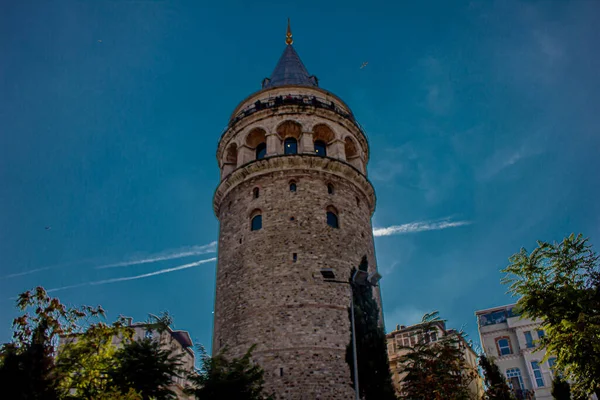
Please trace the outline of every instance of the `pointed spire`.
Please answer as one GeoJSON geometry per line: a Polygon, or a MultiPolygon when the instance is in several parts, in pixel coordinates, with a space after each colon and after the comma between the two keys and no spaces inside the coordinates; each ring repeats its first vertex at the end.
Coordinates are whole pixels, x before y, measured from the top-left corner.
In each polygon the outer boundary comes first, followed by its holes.
{"type": "Polygon", "coordinates": [[[287,30],[286,35],[286,44],[288,45],[292,45],[293,43],[292,34],[290,24],[290,18],[288,18],[287,30]]]}
{"type": "Polygon", "coordinates": [[[310,76],[300,58],[292,45],[293,41],[289,17],[286,35],[286,47],[275,68],[270,78],[264,78],[262,85],[263,89],[280,86],[288,85],[311,86],[318,86],[318,82],[316,76],[310,76]]]}

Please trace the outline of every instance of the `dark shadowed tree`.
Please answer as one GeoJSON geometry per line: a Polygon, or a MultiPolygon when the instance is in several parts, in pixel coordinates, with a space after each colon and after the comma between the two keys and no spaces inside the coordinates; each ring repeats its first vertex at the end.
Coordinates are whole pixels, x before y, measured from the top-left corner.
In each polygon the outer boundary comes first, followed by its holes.
{"type": "Polygon", "coordinates": [[[555,374],[552,384],[552,389],[551,394],[555,400],[571,400],[571,391],[570,384],[559,374],[555,374]]]}
{"type": "Polygon", "coordinates": [[[114,354],[115,365],[109,373],[113,386],[125,393],[131,388],[140,394],[144,400],[153,399],[159,400],[176,398],[175,393],[167,387],[172,384],[174,378],[181,376],[181,356],[169,348],[163,348],[159,342],[145,337],[145,339],[128,342],[114,354]]]}
{"type": "Polygon", "coordinates": [[[546,350],[546,358],[552,355],[556,357],[555,368],[564,374],[564,378],[574,383],[572,389],[575,394],[586,395],[594,393],[600,398],[600,269],[597,255],[583,236],[572,234],[560,243],[538,242],[538,247],[530,253],[524,249],[510,257],[510,265],[502,271],[507,274],[502,283],[510,284],[509,293],[519,297],[517,308],[525,318],[539,319],[546,333],[545,337],[540,341],[541,348],[546,350]]]}
{"type": "Polygon", "coordinates": [[[248,400],[266,400],[272,398],[264,393],[264,372],[262,368],[251,361],[251,354],[255,347],[251,347],[242,358],[227,359],[226,354],[226,349],[213,357],[209,356],[201,344],[198,348],[201,364],[201,369],[187,378],[194,384],[187,392],[200,400],[225,399],[248,400]]]}
{"type": "Polygon", "coordinates": [[[484,400],[515,400],[513,393],[508,385],[504,376],[500,371],[498,367],[492,359],[490,359],[484,355],[481,355],[479,359],[479,364],[482,370],[486,389],[484,396],[484,400]]]}
{"type": "MultiPolygon", "coordinates": [[[[373,295],[373,285],[357,285],[351,283],[353,294],[355,317],[355,322],[359,385],[361,398],[368,400],[396,400],[395,392],[392,382],[387,353],[387,347],[385,333],[380,320],[380,309],[373,295]]],[[[346,360],[350,368],[352,381],[354,380],[352,337],[346,352],[346,360]]],[[[364,256],[358,268],[363,271],[368,271],[368,260],[364,256]]],[[[357,269],[352,268],[351,278],[357,269]]],[[[349,318],[352,316],[349,309],[349,318]]]]}
{"type": "Polygon", "coordinates": [[[477,377],[477,372],[467,365],[463,349],[461,347],[461,332],[450,333],[445,336],[440,336],[438,327],[444,322],[439,318],[438,312],[425,315],[415,332],[417,342],[412,346],[403,346],[405,353],[398,358],[399,372],[404,375],[402,382],[401,399],[420,400],[472,400],[474,395],[469,391],[469,386],[477,377]]]}

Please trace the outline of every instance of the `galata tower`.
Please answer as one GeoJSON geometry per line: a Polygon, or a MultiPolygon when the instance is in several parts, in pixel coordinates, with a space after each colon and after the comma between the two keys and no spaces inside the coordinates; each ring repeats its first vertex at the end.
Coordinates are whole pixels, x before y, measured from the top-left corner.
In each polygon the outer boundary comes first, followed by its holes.
{"type": "MultiPolygon", "coordinates": [[[[264,78],[261,90],[247,97],[234,110],[218,145],[217,158],[222,178],[214,196],[214,210],[220,222],[213,341],[213,354],[227,346],[227,356],[239,357],[255,344],[253,359],[264,368],[267,392],[275,393],[277,399],[350,399],[354,397],[350,369],[345,360],[346,348],[352,338],[348,311],[351,297],[350,286],[324,281],[322,270],[331,268],[336,280],[349,282],[351,267],[357,267],[364,255],[368,258],[370,272],[376,272],[376,265],[371,220],[376,201],[373,187],[367,178],[366,165],[370,156],[367,138],[348,106],[337,96],[319,87],[318,78],[309,74],[294,48],[288,20],[286,46],[270,78],[264,78]]],[[[379,289],[375,288],[374,293],[380,305],[379,289]]]]}

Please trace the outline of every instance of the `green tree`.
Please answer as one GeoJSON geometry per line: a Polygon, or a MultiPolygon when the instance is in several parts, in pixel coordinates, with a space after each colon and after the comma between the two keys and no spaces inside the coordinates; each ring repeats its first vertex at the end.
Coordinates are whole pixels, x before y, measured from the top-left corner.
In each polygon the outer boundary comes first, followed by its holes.
{"type": "Polygon", "coordinates": [[[83,334],[71,335],[63,338],[56,360],[57,368],[62,377],[59,384],[66,398],[89,399],[96,399],[110,391],[114,392],[110,387],[111,382],[109,374],[115,367],[115,354],[117,349],[113,342],[113,337],[120,337],[124,340],[130,340],[133,334],[132,329],[120,323],[110,326],[101,323],[90,326],[83,334]]]}
{"type": "Polygon", "coordinates": [[[540,342],[540,348],[546,350],[545,360],[551,355],[556,356],[556,369],[564,373],[564,378],[574,383],[572,389],[576,394],[587,395],[594,393],[600,398],[600,271],[597,255],[583,236],[572,234],[560,243],[538,242],[538,247],[529,254],[524,248],[509,258],[510,264],[502,271],[507,274],[502,283],[510,284],[509,293],[519,297],[517,308],[525,318],[539,319],[547,334],[540,342]]]}
{"type": "MultiPolygon", "coordinates": [[[[353,304],[354,308],[359,385],[361,398],[368,400],[383,400],[396,399],[394,387],[392,383],[387,352],[387,344],[384,330],[380,320],[380,312],[379,307],[373,295],[373,285],[357,285],[350,282],[353,293],[353,304]]],[[[352,337],[346,351],[346,360],[350,368],[352,381],[354,383],[353,351],[352,337]]],[[[359,270],[368,271],[368,262],[366,256],[360,261],[359,270]]],[[[356,269],[352,268],[350,277],[354,275],[356,269]]],[[[351,310],[349,310],[349,317],[351,320],[351,310]]]]}
{"type": "Polygon", "coordinates": [[[508,385],[504,376],[492,359],[487,358],[485,355],[481,355],[479,359],[479,364],[483,372],[484,380],[486,389],[485,391],[484,400],[515,400],[513,393],[508,385]]]}
{"type": "Polygon", "coordinates": [[[415,334],[417,339],[415,345],[403,347],[405,352],[399,359],[399,372],[404,375],[402,383],[401,399],[421,400],[437,399],[452,400],[467,400],[472,399],[474,395],[469,391],[469,386],[477,376],[477,372],[467,365],[462,347],[462,333],[456,332],[439,337],[439,328],[443,326],[444,321],[439,318],[438,312],[433,312],[424,316],[415,334]]]}
{"type": "Polygon", "coordinates": [[[56,298],[50,298],[42,287],[38,287],[31,291],[27,291],[19,295],[17,299],[17,307],[24,313],[13,320],[13,337],[11,342],[3,345],[0,351],[0,383],[8,382],[12,392],[12,398],[19,399],[57,399],[60,393],[59,388],[62,376],[56,367],[54,357],[57,344],[61,335],[79,332],[83,329],[82,325],[94,318],[104,315],[104,311],[99,307],[84,306],[79,308],[71,308],[64,305],[56,298]]]}
{"type": "Polygon", "coordinates": [[[144,400],[153,398],[159,400],[176,398],[175,393],[167,387],[172,384],[174,378],[181,376],[181,356],[169,348],[163,348],[160,342],[145,337],[145,339],[128,342],[114,354],[115,364],[109,373],[113,385],[125,394],[131,387],[141,394],[144,400]]]}
{"type": "Polygon", "coordinates": [[[571,400],[571,391],[570,384],[559,374],[555,374],[552,384],[552,389],[551,394],[555,400],[571,400]]]}
{"type": "Polygon", "coordinates": [[[213,357],[207,354],[203,346],[198,346],[198,351],[201,363],[201,369],[187,378],[194,384],[187,392],[200,400],[225,399],[248,400],[255,400],[272,399],[264,393],[264,372],[262,368],[251,361],[251,354],[255,347],[251,347],[243,357],[229,360],[226,356],[226,349],[213,357]]]}

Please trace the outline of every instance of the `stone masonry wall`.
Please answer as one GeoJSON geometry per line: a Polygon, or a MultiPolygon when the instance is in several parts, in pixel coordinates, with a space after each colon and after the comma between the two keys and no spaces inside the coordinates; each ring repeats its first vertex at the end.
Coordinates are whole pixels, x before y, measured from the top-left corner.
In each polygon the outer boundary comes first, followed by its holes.
{"type": "Polygon", "coordinates": [[[348,285],[323,282],[320,268],[333,268],[339,281],[348,281],[351,267],[357,267],[363,255],[367,255],[371,271],[376,269],[371,221],[371,208],[364,194],[352,181],[299,162],[297,169],[281,171],[266,170],[264,174],[253,175],[230,189],[218,205],[220,225],[213,352],[227,345],[230,356],[241,356],[253,344],[257,345],[253,357],[264,367],[267,390],[275,392],[278,399],[352,399],[350,370],[345,361],[346,347],[350,340],[350,326],[348,314],[351,293],[348,285]],[[326,208],[335,207],[339,220],[339,230],[326,225],[326,208]],[[258,210],[262,213],[262,230],[250,231],[250,216],[258,210]],[[289,184],[292,180],[297,184],[296,192],[290,192],[289,184]],[[327,183],[334,185],[334,194],[328,194],[327,183]],[[253,188],[259,188],[259,198],[253,198],[253,188]]]}

